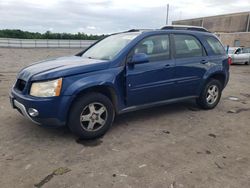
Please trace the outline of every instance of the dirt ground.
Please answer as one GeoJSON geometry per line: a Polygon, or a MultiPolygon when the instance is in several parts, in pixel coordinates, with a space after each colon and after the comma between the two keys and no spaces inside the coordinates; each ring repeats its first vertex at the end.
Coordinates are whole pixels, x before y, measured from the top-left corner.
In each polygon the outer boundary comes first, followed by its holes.
{"type": "Polygon", "coordinates": [[[109,188],[141,188],[194,188],[246,188],[250,186],[250,66],[240,65],[231,66],[231,76],[230,81],[223,93],[221,101],[214,110],[206,111],[198,109],[192,101],[188,102],[159,107],[121,115],[115,119],[114,126],[102,139],[86,142],[78,140],[67,128],[55,129],[48,129],[40,127],[28,121],[9,106],[8,92],[14,81],[16,73],[24,66],[36,61],[50,57],[75,54],[80,49],[8,49],[0,48],[0,175],[0,188],[23,188],[34,187],[53,188],[58,187],[73,188],[77,187],[86,188],[104,187],[109,188]]]}

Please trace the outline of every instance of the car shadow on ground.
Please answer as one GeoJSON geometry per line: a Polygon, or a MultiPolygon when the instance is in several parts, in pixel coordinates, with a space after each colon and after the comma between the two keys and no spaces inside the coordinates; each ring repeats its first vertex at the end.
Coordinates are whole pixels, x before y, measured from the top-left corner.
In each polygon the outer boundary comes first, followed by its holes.
{"type": "Polygon", "coordinates": [[[202,110],[195,104],[194,100],[189,100],[187,101],[159,106],[141,110],[130,112],[119,115],[115,118],[114,124],[115,125],[111,128],[114,129],[117,127],[125,125],[123,124],[129,125],[133,125],[135,121],[146,121],[152,118],[157,118],[163,116],[169,115],[170,116],[173,114],[177,114],[182,112],[185,111],[198,111],[202,110]]]}

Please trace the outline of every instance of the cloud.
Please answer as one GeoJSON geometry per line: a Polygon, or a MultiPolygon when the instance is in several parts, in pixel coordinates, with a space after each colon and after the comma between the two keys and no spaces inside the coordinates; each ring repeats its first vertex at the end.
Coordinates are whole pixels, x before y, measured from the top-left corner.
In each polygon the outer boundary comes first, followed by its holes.
{"type": "Polygon", "coordinates": [[[87,26],[86,28],[91,30],[95,30],[97,28],[94,26],[87,26]]]}
{"type": "MultiPolygon", "coordinates": [[[[160,28],[165,24],[166,12],[166,8],[167,0],[161,0],[148,1],[142,0],[128,0],[124,1],[118,0],[86,0],[82,1],[78,0],[39,0],[35,1],[31,0],[0,0],[0,29],[8,28],[13,29],[19,29],[33,31],[44,32],[53,28],[53,32],[69,32],[73,33],[82,32],[96,34],[109,33],[127,30],[134,28],[160,28]]],[[[249,11],[250,4],[249,0],[238,0],[237,2],[234,0],[209,0],[205,1],[201,0],[175,0],[174,2],[169,0],[170,6],[170,21],[174,20],[199,17],[243,11],[249,11]]]]}

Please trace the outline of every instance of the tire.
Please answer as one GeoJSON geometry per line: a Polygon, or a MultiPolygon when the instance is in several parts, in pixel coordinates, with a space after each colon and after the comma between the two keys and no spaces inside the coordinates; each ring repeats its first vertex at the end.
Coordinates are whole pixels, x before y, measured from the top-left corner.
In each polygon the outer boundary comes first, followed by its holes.
{"type": "Polygon", "coordinates": [[[249,65],[249,62],[245,62],[245,65],[249,65]]]}
{"type": "Polygon", "coordinates": [[[196,99],[197,105],[204,109],[212,109],[215,107],[216,107],[220,100],[223,87],[222,88],[222,83],[218,80],[214,79],[210,79],[206,84],[201,93],[199,97],[199,98],[196,99]],[[210,95],[210,99],[209,97],[210,95]]]}
{"type": "Polygon", "coordinates": [[[113,105],[109,98],[104,95],[99,93],[92,92],[84,95],[76,99],[73,104],[69,113],[68,126],[73,133],[82,139],[94,139],[103,136],[108,130],[111,126],[113,122],[115,114],[113,105]]]}

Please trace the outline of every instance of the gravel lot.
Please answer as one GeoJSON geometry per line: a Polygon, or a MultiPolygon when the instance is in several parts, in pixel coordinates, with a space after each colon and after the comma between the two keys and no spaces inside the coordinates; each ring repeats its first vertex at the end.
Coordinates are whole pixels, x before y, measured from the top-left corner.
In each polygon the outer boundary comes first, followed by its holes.
{"type": "Polygon", "coordinates": [[[22,67],[39,60],[51,57],[73,54],[80,50],[78,49],[12,49],[0,48],[0,175],[0,188],[31,187],[79,187],[83,188],[106,187],[128,188],[132,187],[173,188],[191,187],[204,188],[246,188],[250,186],[250,66],[240,65],[231,66],[231,76],[230,81],[224,92],[220,103],[214,110],[206,111],[198,109],[192,101],[160,107],[121,115],[117,117],[112,128],[102,139],[86,142],[79,140],[71,134],[67,128],[57,129],[45,129],[30,122],[21,116],[17,111],[10,108],[8,96],[9,89],[15,79],[15,75],[22,67]],[[237,97],[237,100],[231,100],[230,97],[237,97]]]}

